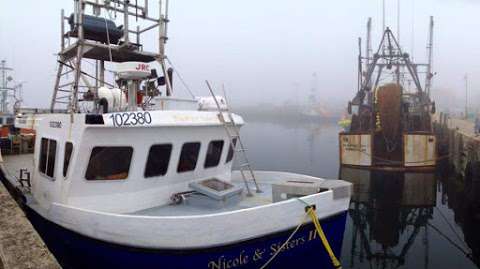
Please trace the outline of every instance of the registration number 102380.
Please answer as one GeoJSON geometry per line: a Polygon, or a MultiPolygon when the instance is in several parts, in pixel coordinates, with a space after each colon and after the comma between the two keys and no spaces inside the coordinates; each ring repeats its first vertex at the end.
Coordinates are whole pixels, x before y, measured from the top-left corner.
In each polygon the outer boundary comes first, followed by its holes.
{"type": "Polygon", "coordinates": [[[152,118],[149,112],[125,112],[123,113],[119,113],[111,114],[109,117],[112,121],[113,126],[115,127],[130,126],[147,125],[151,124],[152,120],[152,118]]]}

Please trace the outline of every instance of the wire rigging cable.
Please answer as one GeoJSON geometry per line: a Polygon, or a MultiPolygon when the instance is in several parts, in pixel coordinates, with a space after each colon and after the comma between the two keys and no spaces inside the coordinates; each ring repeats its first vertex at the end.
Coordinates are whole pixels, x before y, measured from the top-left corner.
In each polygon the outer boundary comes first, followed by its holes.
{"type": "Polygon", "coordinates": [[[465,242],[465,241],[461,239],[460,235],[458,233],[451,224],[443,213],[438,206],[435,206],[435,207],[440,214],[451,230],[455,235],[459,241],[460,242],[465,246],[463,247],[469,248],[469,247],[465,242]]]}
{"type": "Polygon", "coordinates": [[[183,79],[178,70],[173,64],[169,58],[170,57],[166,57],[166,59],[170,65],[174,68],[174,71],[177,76],[185,88],[191,96],[193,98],[195,98],[195,96],[190,89],[186,83],[183,79]]]}

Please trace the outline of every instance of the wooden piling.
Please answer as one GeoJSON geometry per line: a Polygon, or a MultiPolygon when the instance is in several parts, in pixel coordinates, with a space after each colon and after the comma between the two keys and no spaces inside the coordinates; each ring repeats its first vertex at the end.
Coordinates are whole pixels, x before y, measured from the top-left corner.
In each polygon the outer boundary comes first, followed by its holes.
{"type": "Polygon", "coordinates": [[[480,136],[474,133],[474,123],[463,119],[453,119],[447,116],[449,114],[441,113],[434,118],[434,127],[437,137],[437,141],[439,141],[439,147],[444,147],[450,163],[453,167],[455,172],[460,175],[465,176],[465,174],[467,167],[474,167],[470,164],[477,163],[480,159],[480,136]]]}

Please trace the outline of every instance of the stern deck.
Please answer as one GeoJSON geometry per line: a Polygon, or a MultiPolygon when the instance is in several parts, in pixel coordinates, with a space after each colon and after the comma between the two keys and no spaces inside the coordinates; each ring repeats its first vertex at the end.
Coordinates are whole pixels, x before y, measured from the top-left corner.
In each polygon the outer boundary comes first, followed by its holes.
{"type": "MultiPolygon", "coordinates": [[[[217,206],[213,203],[200,205],[201,204],[193,204],[188,201],[180,204],[169,204],[138,211],[131,213],[132,215],[155,216],[188,216],[212,214],[225,212],[229,212],[244,209],[271,204],[272,202],[272,188],[271,184],[258,184],[262,191],[261,193],[255,193],[253,186],[249,186],[252,190],[253,194],[251,197],[247,196],[244,190],[239,201],[233,203],[219,204],[217,206]]],[[[244,182],[232,182],[234,185],[244,187],[244,182]]]]}
{"type": "MultiPolygon", "coordinates": [[[[236,211],[246,209],[267,205],[274,203],[273,198],[273,185],[288,182],[304,183],[310,181],[320,185],[324,191],[330,189],[334,190],[334,194],[342,188],[334,186],[337,180],[328,180],[302,175],[283,172],[255,171],[255,173],[261,192],[256,194],[253,183],[248,182],[254,196],[247,196],[244,184],[239,171],[233,171],[231,183],[237,187],[243,188],[243,192],[236,198],[225,201],[221,200],[215,200],[202,194],[195,192],[189,196],[180,204],[167,204],[126,213],[127,215],[142,216],[164,217],[173,216],[190,216],[205,215],[236,211]]],[[[2,168],[6,177],[13,185],[19,186],[18,180],[20,173],[20,169],[27,169],[31,174],[31,179],[35,170],[33,154],[22,154],[20,155],[7,155],[3,157],[2,168]]],[[[309,194],[299,194],[298,197],[309,194]]],[[[191,189],[186,189],[183,191],[191,191],[191,189]]]]}

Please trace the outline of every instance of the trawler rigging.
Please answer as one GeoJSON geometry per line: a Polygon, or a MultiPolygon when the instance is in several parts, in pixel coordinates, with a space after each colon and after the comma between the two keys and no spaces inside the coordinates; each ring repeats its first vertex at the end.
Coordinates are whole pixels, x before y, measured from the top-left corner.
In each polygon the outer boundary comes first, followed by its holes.
{"type": "MultiPolygon", "coordinates": [[[[2,60],[0,63],[1,83],[0,84],[0,110],[2,114],[6,115],[10,115],[10,124],[13,124],[12,117],[15,112],[15,110],[19,108],[22,102],[22,94],[23,82],[16,82],[13,77],[9,73],[14,71],[13,68],[8,67],[6,61],[2,60]]],[[[0,124],[4,124],[7,122],[1,122],[0,124]]]]}
{"type": "Polygon", "coordinates": [[[148,107],[152,98],[161,95],[157,88],[165,85],[165,96],[171,96],[173,91],[172,86],[172,69],[166,65],[165,44],[168,39],[167,35],[168,13],[168,0],[164,2],[159,1],[159,12],[156,17],[151,15],[146,1],[141,5],[137,2],[133,4],[127,1],[84,0],[86,1],[75,1],[75,12],[67,17],[64,11],[61,12],[61,50],[58,55],[58,65],[55,85],[50,107],[51,111],[62,107],[73,114],[81,111],[80,102],[93,102],[95,109],[98,110],[100,101],[99,88],[106,86],[112,88],[119,87],[129,99],[129,110],[136,109],[133,103],[142,104],[142,107],[148,107]],[[149,63],[154,61],[159,64],[163,76],[157,76],[157,70],[152,68],[148,76],[139,77],[122,78],[112,83],[108,83],[105,74],[105,63],[110,62],[125,66],[129,62],[138,66],[134,68],[150,68],[149,63]],[[145,51],[142,43],[153,30],[158,30],[158,51],[154,52],[145,51]],[[123,16],[123,25],[117,27],[114,21],[100,16],[103,11],[108,14],[113,11],[123,16]],[[95,69],[92,74],[82,64],[84,59],[90,59],[95,61],[95,69]],[[92,8],[94,15],[84,14],[87,6],[92,8]],[[130,21],[134,18],[138,26],[133,30],[130,21]],[[70,30],[66,31],[66,22],[70,25],[70,30]],[[136,41],[132,42],[132,35],[136,41]],[[148,25],[143,28],[139,25],[148,25]],[[73,77],[68,75],[73,72],[73,77]]]}
{"type": "Polygon", "coordinates": [[[430,97],[433,75],[432,70],[433,32],[433,20],[431,16],[428,52],[429,57],[428,64],[414,63],[408,53],[404,52],[391,30],[387,26],[376,51],[372,56],[370,43],[371,19],[367,24],[367,40],[366,57],[362,56],[360,43],[360,53],[358,59],[359,72],[358,77],[358,89],[356,95],[348,104],[348,111],[351,116],[351,123],[348,129],[340,134],[341,157],[341,163],[345,165],[362,166],[375,168],[400,169],[433,168],[436,163],[436,144],[431,123],[431,114],[435,113],[435,104],[430,97]],[[422,86],[421,77],[423,73],[426,83],[422,86]]]}

